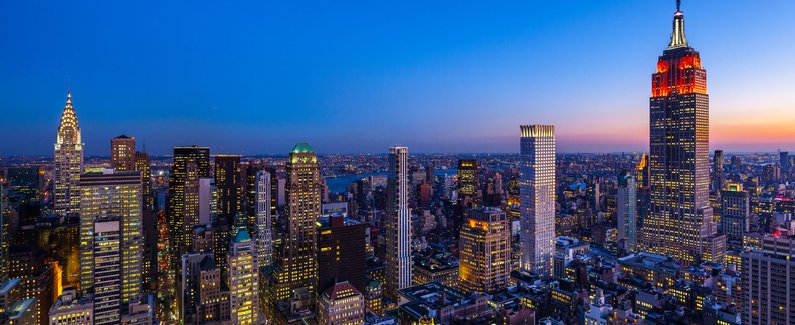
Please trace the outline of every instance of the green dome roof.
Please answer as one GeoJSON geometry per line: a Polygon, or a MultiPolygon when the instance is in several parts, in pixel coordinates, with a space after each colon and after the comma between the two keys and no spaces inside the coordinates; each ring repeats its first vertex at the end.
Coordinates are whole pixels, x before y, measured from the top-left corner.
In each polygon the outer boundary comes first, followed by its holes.
{"type": "Polygon", "coordinates": [[[314,151],[311,146],[307,143],[299,143],[295,145],[296,146],[292,149],[291,153],[314,153],[314,151]]]}

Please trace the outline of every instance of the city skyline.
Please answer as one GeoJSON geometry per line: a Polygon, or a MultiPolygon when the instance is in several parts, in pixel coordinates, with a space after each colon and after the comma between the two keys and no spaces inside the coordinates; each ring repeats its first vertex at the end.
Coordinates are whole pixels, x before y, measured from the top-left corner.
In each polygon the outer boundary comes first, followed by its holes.
{"type": "MultiPolygon", "coordinates": [[[[270,154],[287,152],[295,142],[310,142],[322,153],[384,153],[383,147],[399,144],[413,148],[411,152],[516,152],[517,142],[511,132],[517,120],[553,124],[558,128],[559,152],[648,151],[648,74],[655,70],[647,58],[665,48],[671,7],[669,1],[636,3],[614,3],[507,5],[484,8],[464,3],[449,12],[430,15],[445,6],[418,9],[417,4],[378,8],[362,6],[348,12],[326,7],[313,12],[289,7],[265,8],[255,5],[243,14],[243,8],[185,8],[176,18],[185,25],[162,22],[161,10],[125,16],[143,10],[114,5],[57,4],[41,8],[25,4],[5,4],[4,12],[21,13],[2,22],[0,35],[15,45],[0,51],[2,60],[18,63],[0,69],[10,79],[0,80],[6,135],[26,132],[26,142],[3,139],[0,151],[5,155],[50,155],[53,129],[62,110],[67,84],[71,85],[87,156],[109,156],[107,141],[121,134],[132,135],[154,155],[167,155],[172,147],[198,144],[212,147],[217,153],[270,154]],[[65,29],[20,29],[35,23],[65,25],[65,29]],[[133,17],[151,21],[133,30],[123,24],[133,17]],[[387,123],[402,114],[419,115],[408,123],[387,123]],[[217,9],[220,18],[204,24],[212,9],[217,9]],[[107,24],[106,31],[89,30],[97,23],[107,24]],[[146,42],[159,47],[157,51],[137,46],[146,42]],[[334,43],[333,51],[312,53],[334,43]],[[61,55],[39,56],[58,49],[61,55]],[[572,89],[577,96],[561,96],[572,89]],[[249,45],[258,39],[267,44],[249,45]],[[325,16],[322,9],[338,14],[325,16]],[[198,128],[207,132],[186,132],[198,128]]],[[[747,152],[785,150],[795,135],[789,118],[778,116],[795,102],[785,87],[795,68],[785,57],[790,45],[774,41],[773,35],[795,30],[783,15],[793,4],[781,1],[753,4],[703,1],[685,3],[691,21],[687,40],[705,53],[710,76],[712,149],[747,152]],[[765,48],[761,51],[746,51],[752,47],[765,48]]]]}

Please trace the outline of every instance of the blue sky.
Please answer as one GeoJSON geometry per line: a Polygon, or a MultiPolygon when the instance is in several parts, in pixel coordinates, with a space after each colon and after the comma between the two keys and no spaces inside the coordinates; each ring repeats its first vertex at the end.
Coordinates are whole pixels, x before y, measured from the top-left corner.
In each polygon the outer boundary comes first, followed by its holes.
{"type": "MultiPolygon", "coordinates": [[[[508,2],[414,1],[276,2],[156,1],[7,1],[0,4],[0,154],[50,154],[69,83],[88,155],[108,155],[110,138],[122,134],[133,135],[154,154],[166,154],[174,145],[210,145],[214,153],[287,153],[295,142],[309,142],[321,153],[385,152],[391,144],[407,145],[414,152],[513,152],[518,150],[518,124],[555,123],[559,151],[602,151],[645,150],[648,145],[648,103],[651,73],[669,38],[675,1],[571,1],[508,2]]],[[[730,150],[756,150],[795,149],[795,100],[794,23],[795,2],[786,0],[753,1],[684,0],[688,42],[701,53],[710,86],[712,146],[730,150]]]]}

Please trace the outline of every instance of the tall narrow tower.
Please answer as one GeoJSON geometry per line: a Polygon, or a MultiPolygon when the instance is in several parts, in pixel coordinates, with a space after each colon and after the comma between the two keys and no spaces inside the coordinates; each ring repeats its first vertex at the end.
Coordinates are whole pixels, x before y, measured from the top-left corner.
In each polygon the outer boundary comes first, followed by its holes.
{"type": "Polygon", "coordinates": [[[652,75],[652,94],[650,100],[650,212],[643,228],[643,249],[653,253],[680,258],[686,265],[712,259],[703,257],[714,253],[706,251],[715,246],[709,242],[716,233],[712,209],[709,204],[710,168],[708,147],[709,143],[709,97],[707,93],[706,71],[702,67],[699,53],[687,44],[684,31],[684,17],[677,0],[677,9],[674,15],[672,32],[669,46],[658,59],[656,73],[652,75]]]}
{"type": "Polygon", "coordinates": [[[386,295],[393,298],[397,297],[396,291],[411,285],[412,277],[411,248],[411,214],[408,204],[408,191],[409,187],[408,174],[408,147],[391,147],[389,153],[389,165],[387,183],[387,201],[385,227],[386,254],[385,273],[386,295]]]}
{"type": "Polygon", "coordinates": [[[552,262],[554,253],[555,229],[556,151],[553,125],[524,125],[519,128],[521,132],[520,149],[520,169],[521,173],[520,186],[521,236],[522,245],[521,270],[532,272],[543,277],[550,277],[552,273],[552,262]]]}
{"type": "Polygon", "coordinates": [[[79,192],[78,185],[83,166],[83,148],[84,144],[81,141],[81,133],[75,111],[73,107],[71,93],[68,91],[67,100],[61,118],[57,134],[57,140],[55,144],[54,157],[54,209],[56,214],[60,214],[79,213],[79,192]]]}
{"type": "Polygon", "coordinates": [[[273,242],[271,215],[271,172],[264,170],[256,171],[255,192],[255,208],[257,231],[256,235],[257,257],[259,265],[264,266],[271,264],[273,256],[273,242]]]}
{"type": "Polygon", "coordinates": [[[286,190],[286,201],[287,228],[283,235],[281,260],[279,262],[280,269],[276,276],[277,282],[274,288],[273,300],[281,300],[289,298],[295,289],[306,288],[313,295],[317,285],[318,270],[316,250],[317,234],[316,223],[321,214],[320,170],[316,154],[312,148],[306,143],[298,143],[290,153],[286,166],[287,181],[286,190]]]}

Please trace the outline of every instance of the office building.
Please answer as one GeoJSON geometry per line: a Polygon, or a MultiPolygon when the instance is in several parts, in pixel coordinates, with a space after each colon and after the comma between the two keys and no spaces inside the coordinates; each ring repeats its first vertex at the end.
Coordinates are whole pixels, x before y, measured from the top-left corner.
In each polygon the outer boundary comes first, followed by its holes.
{"type": "Polygon", "coordinates": [[[409,185],[408,176],[408,147],[390,147],[388,162],[386,217],[384,224],[386,248],[385,277],[385,297],[397,298],[397,290],[410,286],[412,278],[411,243],[411,212],[408,206],[409,185]]]}
{"type": "Polygon", "coordinates": [[[111,168],[118,171],[126,171],[137,170],[135,162],[136,160],[136,142],[134,137],[129,137],[125,135],[121,135],[111,140],[111,168]]]}
{"type": "Polygon", "coordinates": [[[677,7],[673,22],[673,31],[669,45],[658,60],[656,73],[652,77],[652,95],[650,99],[650,186],[651,190],[650,213],[644,222],[643,249],[652,253],[674,257],[689,265],[702,261],[710,261],[718,255],[710,252],[711,248],[720,246],[715,243],[716,226],[709,200],[709,97],[707,93],[706,71],[702,67],[699,53],[688,44],[685,38],[683,13],[677,7]]]}
{"type": "Polygon", "coordinates": [[[741,291],[743,308],[742,317],[742,325],[783,324],[795,324],[795,296],[793,292],[795,288],[795,241],[794,237],[765,235],[760,240],[761,248],[742,253],[741,291]]]}
{"type": "Polygon", "coordinates": [[[552,276],[552,263],[555,245],[555,208],[556,186],[556,146],[554,134],[554,125],[524,125],[519,128],[521,132],[520,147],[520,169],[521,173],[520,186],[521,231],[522,250],[521,269],[546,278],[552,276]]]}
{"type": "Polygon", "coordinates": [[[505,212],[497,208],[486,207],[469,210],[468,217],[462,226],[459,244],[460,249],[459,280],[463,290],[470,292],[494,292],[506,288],[509,284],[511,268],[510,258],[511,244],[511,224],[505,212]]]}
{"type": "MultiPolygon", "coordinates": [[[[142,261],[143,251],[142,218],[141,175],[139,171],[123,171],[117,172],[109,169],[101,172],[83,174],[80,181],[81,193],[80,241],[81,267],[80,288],[83,295],[93,288],[97,291],[95,283],[99,272],[96,268],[96,243],[91,242],[96,236],[95,223],[99,218],[111,216],[120,218],[116,222],[120,224],[120,258],[122,263],[120,273],[120,302],[123,310],[132,301],[138,298],[141,292],[142,261]]],[[[101,305],[101,300],[95,299],[95,306],[101,305]]],[[[95,319],[99,319],[101,315],[95,314],[95,319]]]]}
{"type": "Polygon", "coordinates": [[[240,164],[240,155],[215,155],[215,183],[218,195],[218,213],[223,216],[236,217],[238,213],[242,212],[241,208],[242,190],[240,164]]]}
{"type": "Polygon", "coordinates": [[[784,151],[785,152],[779,151],[779,164],[781,168],[782,171],[789,172],[791,167],[790,165],[790,161],[788,152],[784,151]]]}
{"type": "Polygon", "coordinates": [[[625,240],[627,251],[634,251],[637,243],[637,189],[636,178],[624,170],[618,177],[617,203],[616,205],[618,240],[625,240]]]}
{"type": "Polygon", "coordinates": [[[193,228],[198,222],[198,191],[191,191],[186,194],[186,186],[193,187],[199,178],[210,178],[210,149],[206,147],[192,146],[190,147],[175,147],[173,162],[169,175],[167,212],[169,227],[169,238],[179,254],[183,253],[191,245],[188,241],[193,228]],[[188,177],[189,166],[193,173],[188,177]]]}
{"type": "Polygon", "coordinates": [[[294,296],[294,292],[314,293],[317,286],[318,269],[317,260],[317,229],[316,222],[321,213],[320,171],[316,153],[307,143],[299,143],[293,148],[288,157],[286,168],[287,179],[285,191],[286,201],[285,211],[286,215],[286,229],[282,230],[282,249],[272,268],[266,268],[262,287],[263,293],[263,309],[272,320],[278,312],[276,304],[280,301],[284,301],[294,296]]]}
{"type": "Polygon", "coordinates": [[[721,191],[721,211],[720,228],[729,240],[741,241],[745,233],[750,232],[750,196],[748,192],[743,190],[741,185],[737,184],[730,184],[726,190],[721,191]]]}
{"type": "Polygon", "coordinates": [[[474,159],[462,159],[458,161],[458,168],[457,172],[458,182],[458,198],[461,203],[466,206],[473,206],[477,204],[478,194],[480,192],[478,170],[478,162],[474,159]]]}
{"type": "Polygon", "coordinates": [[[724,171],[723,160],[723,150],[715,150],[714,153],[713,171],[712,173],[713,177],[712,182],[712,192],[719,196],[723,189],[724,181],[723,169],[724,171]]]}
{"type": "Polygon", "coordinates": [[[347,282],[340,282],[331,286],[320,295],[318,305],[318,324],[334,324],[359,325],[364,324],[365,306],[364,297],[360,291],[354,286],[347,282]]]}
{"type": "Polygon", "coordinates": [[[93,324],[93,310],[94,308],[92,299],[79,298],[77,291],[74,289],[67,289],[59,296],[49,312],[49,325],[84,325],[93,324]]]}
{"type": "Polygon", "coordinates": [[[367,234],[368,225],[360,222],[337,215],[320,219],[318,230],[318,291],[323,292],[338,282],[347,281],[361,291],[366,289],[367,234]]]}
{"type": "Polygon", "coordinates": [[[140,152],[136,151],[134,161],[134,170],[141,171],[142,181],[142,194],[143,208],[146,210],[156,210],[155,202],[155,198],[152,192],[151,160],[149,154],[145,152],[140,152]]]}
{"type": "Polygon", "coordinates": [[[92,246],[93,250],[92,259],[94,307],[93,313],[94,325],[119,324],[122,312],[122,260],[122,223],[120,218],[110,217],[95,219],[92,230],[92,246]]]}
{"type": "Polygon", "coordinates": [[[259,281],[258,277],[259,273],[256,244],[252,239],[247,231],[244,227],[239,227],[231,241],[228,254],[230,307],[231,314],[230,319],[233,323],[242,325],[257,324],[259,320],[259,296],[258,287],[259,281]]]}
{"type": "Polygon", "coordinates": [[[71,93],[68,91],[66,104],[62,114],[57,134],[57,139],[54,152],[54,171],[53,176],[54,190],[54,212],[61,215],[79,213],[79,183],[83,168],[83,145],[81,138],[81,131],[78,125],[77,117],[73,107],[71,93]]]}

